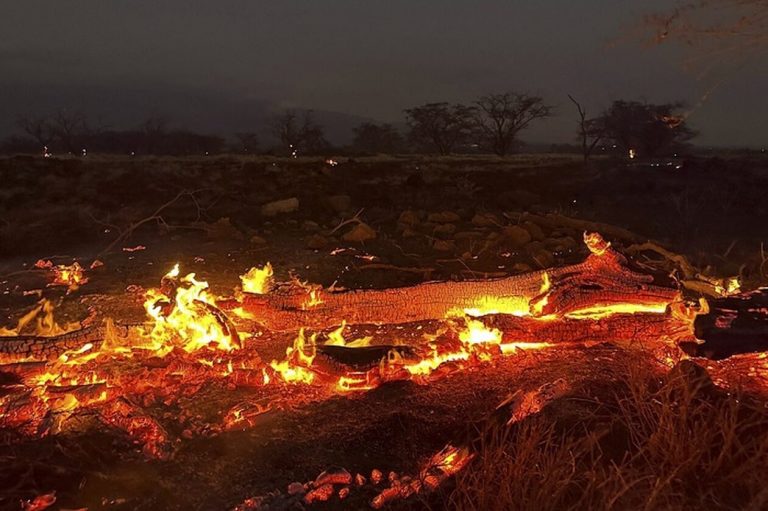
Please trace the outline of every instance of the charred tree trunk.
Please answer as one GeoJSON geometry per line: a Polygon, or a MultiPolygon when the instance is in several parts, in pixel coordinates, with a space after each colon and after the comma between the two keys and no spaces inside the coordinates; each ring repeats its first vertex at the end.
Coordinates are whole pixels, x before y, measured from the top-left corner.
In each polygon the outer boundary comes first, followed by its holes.
{"type": "Polygon", "coordinates": [[[684,347],[689,354],[716,359],[726,358],[736,354],[768,351],[768,288],[761,288],[755,291],[709,301],[709,312],[696,317],[694,324],[696,338],[701,342],[694,344],[686,344],[684,347]]]}
{"type": "Polygon", "coordinates": [[[322,329],[333,327],[345,321],[349,324],[393,324],[442,319],[454,313],[504,313],[520,316],[544,317],[553,315],[562,316],[581,311],[606,310],[628,304],[640,310],[654,308],[663,312],[665,306],[679,298],[678,289],[655,284],[653,277],[629,270],[624,257],[606,246],[595,250],[583,263],[500,279],[453,282],[429,282],[410,287],[379,290],[358,290],[342,292],[321,292],[312,297],[309,290],[296,286],[285,286],[265,295],[245,294],[241,302],[225,305],[231,308],[239,306],[256,321],[271,330],[289,330],[301,328],[322,329]]]}

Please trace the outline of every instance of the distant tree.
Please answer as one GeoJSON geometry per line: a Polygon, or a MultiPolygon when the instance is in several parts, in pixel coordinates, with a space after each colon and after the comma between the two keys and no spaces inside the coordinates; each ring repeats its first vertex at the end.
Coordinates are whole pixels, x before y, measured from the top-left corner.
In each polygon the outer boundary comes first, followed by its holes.
{"type": "Polygon", "coordinates": [[[143,151],[149,154],[156,154],[162,151],[161,145],[166,134],[168,123],[167,118],[160,116],[152,116],[147,119],[139,126],[139,130],[142,134],[143,142],[143,151]]]}
{"type": "Polygon", "coordinates": [[[574,97],[569,94],[568,98],[573,102],[577,109],[579,116],[579,134],[584,162],[586,164],[595,148],[606,135],[606,129],[602,118],[589,119],[585,110],[582,106],[574,97]]]}
{"type": "Polygon", "coordinates": [[[86,116],[82,111],[78,110],[71,111],[62,109],[57,111],[51,119],[52,129],[56,139],[61,145],[64,150],[70,153],[79,154],[84,140],[89,135],[89,130],[86,116]]]}
{"type": "Polygon", "coordinates": [[[55,137],[54,126],[49,117],[18,116],[16,124],[19,128],[39,145],[38,149],[42,150],[45,147],[51,146],[55,137]]]}
{"type": "Polygon", "coordinates": [[[409,139],[418,148],[436,152],[443,155],[453,152],[460,146],[468,142],[471,138],[475,125],[474,119],[475,109],[461,104],[451,105],[445,102],[431,103],[405,110],[408,124],[410,128],[409,139]]]}
{"type": "Polygon", "coordinates": [[[242,153],[253,154],[257,152],[259,147],[259,142],[257,134],[252,132],[241,132],[235,134],[236,143],[235,150],[242,153]]]}
{"type": "Polygon", "coordinates": [[[514,147],[518,133],[526,128],[535,120],[551,116],[552,108],[544,104],[543,98],[526,94],[509,92],[507,93],[486,95],[477,100],[476,120],[481,144],[501,157],[508,154],[514,147]]]}
{"type": "Polygon", "coordinates": [[[375,154],[381,153],[390,154],[397,152],[403,147],[403,141],[401,135],[391,124],[376,124],[367,122],[360,125],[354,129],[354,133],[353,148],[357,151],[364,153],[375,154]]]}
{"type": "Polygon", "coordinates": [[[279,141],[283,148],[291,154],[308,154],[320,152],[326,149],[329,145],[324,136],[323,128],[314,121],[314,117],[311,110],[304,111],[301,116],[293,110],[287,110],[279,114],[274,115],[269,122],[272,135],[279,141]]]}
{"type": "Polygon", "coordinates": [[[610,108],[592,122],[601,124],[605,131],[605,138],[611,140],[627,153],[633,149],[638,156],[655,156],[679,146],[693,137],[697,134],[688,127],[684,116],[678,111],[684,106],[680,102],[657,105],[637,102],[614,101],[610,108]]]}

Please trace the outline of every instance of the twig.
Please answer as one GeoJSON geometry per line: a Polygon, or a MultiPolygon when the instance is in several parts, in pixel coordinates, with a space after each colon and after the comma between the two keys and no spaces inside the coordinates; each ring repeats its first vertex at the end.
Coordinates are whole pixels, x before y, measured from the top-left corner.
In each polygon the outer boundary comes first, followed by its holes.
{"type": "Polygon", "coordinates": [[[174,198],[158,207],[150,216],[133,223],[124,230],[122,230],[116,239],[112,241],[109,245],[97,254],[95,258],[100,258],[105,254],[110,252],[114,247],[131,236],[135,230],[144,225],[153,221],[165,226],[170,226],[165,221],[162,215],[163,211],[176,203],[183,197],[189,197],[195,205],[197,209],[197,215],[196,219],[199,220],[200,216],[200,207],[194,194],[199,192],[200,190],[195,191],[181,190],[174,198]]]}
{"type": "Polygon", "coordinates": [[[352,223],[360,224],[364,222],[359,218],[365,208],[361,208],[353,217],[347,220],[344,220],[340,223],[332,230],[331,230],[329,234],[333,234],[337,231],[343,227],[352,223]]]}

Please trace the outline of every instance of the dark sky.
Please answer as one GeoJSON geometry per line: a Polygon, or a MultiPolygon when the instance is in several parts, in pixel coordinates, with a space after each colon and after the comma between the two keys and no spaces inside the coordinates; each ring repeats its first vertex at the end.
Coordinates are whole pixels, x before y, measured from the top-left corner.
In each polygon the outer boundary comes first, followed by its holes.
{"type": "MultiPolygon", "coordinates": [[[[402,109],[428,101],[467,101],[489,91],[520,90],[541,94],[557,107],[557,117],[540,124],[525,135],[528,140],[561,142],[572,140],[575,117],[567,92],[580,98],[594,112],[616,98],[641,99],[658,102],[682,99],[694,104],[721,76],[717,74],[698,78],[697,73],[684,70],[680,53],[674,48],[644,48],[629,33],[650,9],[669,5],[669,0],[325,0],[222,0],[202,2],[187,0],[26,0],[6,3],[0,10],[0,114],[4,120],[47,104],[44,95],[65,92],[69,103],[103,101],[107,116],[146,115],[137,105],[121,98],[141,90],[148,110],[161,110],[168,94],[184,98],[204,95],[237,104],[248,101],[280,106],[306,107],[395,122],[402,121],[402,109]]],[[[764,91],[768,89],[768,66],[752,63],[732,74],[689,119],[701,133],[700,144],[761,146],[768,143],[768,105],[764,91]]],[[[194,111],[197,101],[184,99],[181,106],[194,111]]],[[[226,125],[226,119],[218,119],[212,126],[226,125]]]]}

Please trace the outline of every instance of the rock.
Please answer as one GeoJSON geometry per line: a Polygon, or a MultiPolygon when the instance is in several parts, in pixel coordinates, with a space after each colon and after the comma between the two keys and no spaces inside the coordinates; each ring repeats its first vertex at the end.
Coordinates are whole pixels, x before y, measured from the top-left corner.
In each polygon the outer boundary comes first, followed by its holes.
{"type": "Polygon", "coordinates": [[[513,271],[523,273],[531,272],[532,270],[531,266],[527,264],[523,263],[515,263],[512,268],[513,271]]]}
{"type": "Polygon", "coordinates": [[[454,237],[457,241],[460,240],[475,239],[479,239],[483,237],[483,233],[475,231],[463,231],[455,234],[454,237]]]}
{"type": "Polygon", "coordinates": [[[262,205],[261,210],[261,214],[264,216],[270,217],[282,214],[294,212],[299,209],[299,201],[295,196],[290,198],[271,202],[262,205]]]}
{"type": "Polygon", "coordinates": [[[351,208],[352,201],[350,196],[346,195],[333,195],[325,198],[325,204],[335,212],[338,213],[343,213],[349,211],[351,208]]]}
{"type": "Polygon", "coordinates": [[[420,234],[419,232],[414,230],[410,228],[406,228],[402,233],[401,236],[404,238],[411,238],[419,236],[420,234]]]}
{"type": "Polygon", "coordinates": [[[551,251],[547,249],[543,243],[538,241],[533,241],[524,247],[528,254],[540,268],[549,268],[555,263],[555,259],[551,251]]]}
{"type": "Polygon", "coordinates": [[[531,221],[527,221],[522,224],[522,227],[528,231],[531,236],[532,240],[543,241],[546,236],[543,230],[539,225],[531,221]]]}
{"type": "Polygon", "coordinates": [[[243,239],[243,234],[236,227],[232,225],[229,218],[224,217],[216,221],[216,222],[205,225],[207,237],[212,240],[243,239]]]}
{"type": "Polygon", "coordinates": [[[303,230],[309,232],[316,232],[320,230],[320,228],[319,224],[313,221],[309,220],[308,220],[304,222],[303,221],[302,228],[303,230]]]}
{"type": "Polygon", "coordinates": [[[450,211],[444,211],[437,213],[432,213],[428,216],[427,220],[430,222],[439,223],[454,223],[460,221],[460,217],[457,213],[450,211]]]}
{"type": "Polygon", "coordinates": [[[318,475],[314,482],[316,487],[326,484],[332,484],[349,485],[352,481],[352,476],[345,468],[331,468],[318,475]]]}
{"type": "Polygon", "coordinates": [[[366,224],[361,222],[356,225],[348,232],[343,236],[343,240],[350,242],[364,242],[376,239],[377,235],[375,230],[366,224]]]}
{"type": "Polygon", "coordinates": [[[325,248],[328,244],[328,239],[319,234],[315,234],[307,238],[306,243],[307,248],[312,249],[321,249],[325,248]]]}
{"type": "Polygon", "coordinates": [[[304,484],[297,482],[293,482],[288,485],[287,490],[288,495],[303,495],[306,491],[304,484]]]}
{"type": "Polygon", "coordinates": [[[267,244],[267,240],[266,239],[262,237],[257,235],[253,235],[249,240],[251,244],[256,245],[263,245],[267,244]]]}
{"type": "Polygon", "coordinates": [[[447,223],[449,224],[442,224],[438,225],[433,229],[433,233],[436,235],[451,236],[456,230],[456,226],[453,224],[447,223]]]}
{"type": "Polygon", "coordinates": [[[471,222],[472,224],[479,227],[486,227],[498,225],[500,224],[499,218],[495,214],[491,213],[478,213],[473,216],[471,222]]]}
{"type": "Polygon", "coordinates": [[[420,219],[418,213],[412,210],[404,210],[400,215],[398,219],[398,224],[412,227],[420,223],[420,219]]]}
{"type": "Polygon", "coordinates": [[[510,241],[511,245],[516,248],[522,248],[532,240],[532,236],[527,230],[520,226],[516,225],[506,226],[502,231],[503,236],[510,241]]]}
{"type": "Polygon", "coordinates": [[[456,248],[454,240],[435,240],[433,244],[433,249],[437,251],[446,252],[453,252],[456,248]]]}

